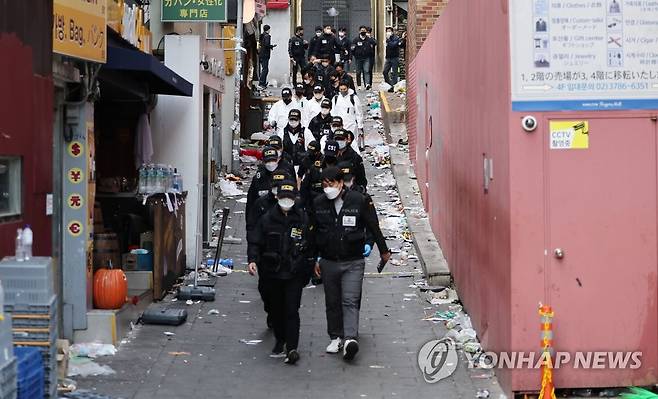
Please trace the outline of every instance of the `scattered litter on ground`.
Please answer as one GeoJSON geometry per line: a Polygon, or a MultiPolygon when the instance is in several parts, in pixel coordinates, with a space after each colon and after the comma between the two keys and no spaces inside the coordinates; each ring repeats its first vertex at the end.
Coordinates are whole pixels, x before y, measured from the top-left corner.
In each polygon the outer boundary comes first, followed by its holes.
{"type": "Polygon", "coordinates": [[[169,355],[176,356],[187,356],[192,355],[188,352],[168,352],[169,355]]]}
{"type": "Polygon", "coordinates": [[[238,188],[236,182],[225,179],[220,179],[218,184],[221,191],[224,196],[227,197],[246,195],[244,191],[238,188]]]}
{"type": "Polygon", "coordinates": [[[450,304],[456,302],[458,298],[457,294],[454,289],[449,288],[437,293],[430,291],[426,291],[426,300],[432,304],[435,305],[450,304]]]}
{"type": "Polygon", "coordinates": [[[385,82],[381,82],[378,86],[378,90],[386,92],[393,87],[389,84],[385,82]]]}
{"type": "Polygon", "coordinates": [[[254,340],[240,339],[240,342],[245,344],[248,345],[256,345],[262,342],[262,340],[254,340]]]}
{"type": "Polygon", "coordinates": [[[72,357],[79,357],[96,358],[102,356],[111,356],[115,355],[117,351],[114,345],[109,344],[95,343],[80,343],[71,345],[69,352],[72,357]]]}
{"type": "Polygon", "coordinates": [[[186,306],[187,304],[188,306],[193,304],[194,302],[191,300],[187,300],[186,302],[186,306]]]}
{"type": "Polygon", "coordinates": [[[244,203],[246,204],[247,202],[247,198],[239,198],[241,199],[237,199],[236,202],[239,203],[244,203]]]}
{"type": "Polygon", "coordinates": [[[405,93],[406,91],[406,80],[401,80],[394,85],[394,91],[397,93],[405,93]]]}
{"type": "Polygon", "coordinates": [[[248,304],[252,302],[248,300],[240,300],[239,303],[248,304]]]}
{"type": "Polygon", "coordinates": [[[207,314],[210,315],[218,315],[221,313],[216,309],[210,309],[207,314]]]}
{"type": "Polygon", "coordinates": [[[478,390],[476,396],[476,398],[489,398],[490,394],[490,393],[488,390],[484,389],[482,390],[478,390]]]}
{"type": "Polygon", "coordinates": [[[169,336],[173,336],[177,335],[175,333],[166,331],[165,333],[164,331],[164,335],[169,336]]]}
{"type": "Polygon", "coordinates": [[[77,376],[84,377],[91,376],[110,375],[115,374],[115,371],[110,367],[106,365],[101,365],[86,357],[71,357],[69,360],[69,366],[67,375],[71,377],[77,376]]]}

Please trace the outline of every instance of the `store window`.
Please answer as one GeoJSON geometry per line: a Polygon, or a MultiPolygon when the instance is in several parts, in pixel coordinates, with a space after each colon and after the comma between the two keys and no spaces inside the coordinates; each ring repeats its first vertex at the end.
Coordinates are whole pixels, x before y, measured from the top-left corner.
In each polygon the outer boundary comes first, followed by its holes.
{"type": "Polygon", "coordinates": [[[16,157],[0,156],[0,223],[18,218],[22,212],[22,198],[21,194],[22,188],[22,184],[21,180],[22,174],[22,162],[20,157],[16,157]]]}

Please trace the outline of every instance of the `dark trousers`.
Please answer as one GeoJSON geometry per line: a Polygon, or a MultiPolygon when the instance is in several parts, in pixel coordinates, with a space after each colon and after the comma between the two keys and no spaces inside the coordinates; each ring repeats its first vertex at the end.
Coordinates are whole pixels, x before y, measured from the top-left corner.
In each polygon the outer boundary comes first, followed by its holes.
{"type": "Polygon", "coordinates": [[[290,279],[268,279],[266,282],[266,288],[275,337],[277,341],[285,343],[287,350],[297,349],[299,341],[300,325],[299,310],[303,288],[308,281],[308,276],[296,276],[290,279]]]}
{"type": "Polygon", "coordinates": [[[291,68],[292,68],[292,82],[294,86],[297,82],[297,73],[299,70],[299,74],[302,75],[302,80],[303,78],[303,73],[307,63],[305,58],[300,58],[302,59],[295,59],[295,61],[291,68]]]}
{"type": "Polygon", "coordinates": [[[363,74],[363,84],[367,85],[372,83],[371,67],[370,62],[370,58],[355,58],[355,62],[357,86],[361,86],[362,78],[363,74]]]}
{"type": "Polygon", "coordinates": [[[369,60],[369,72],[368,79],[366,83],[367,84],[371,86],[372,86],[373,72],[375,64],[375,57],[373,56],[371,56],[369,60]]]}
{"type": "Polygon", "coordinates": [[[258,290],[264,305],[264,310],[269,316],[270,310],[270,306],[268,298],[266,289],[268,285],[268,281],[266,278],[259,275],[258,280],[258,290]]]}
{"type": "Polygon", "coordinates": [[[267,85],[267,76],[269,72],[269,57],[267,58],[259,58],[260,68],[260,76],[259,83],[262,87],[267,85]]]}
{"type": "Polygon", "coordinates": [[[392,86],[394,86],[398,81],[399,57],[393,58],[386,58],[383,73],[385,82],[392,86]]]}

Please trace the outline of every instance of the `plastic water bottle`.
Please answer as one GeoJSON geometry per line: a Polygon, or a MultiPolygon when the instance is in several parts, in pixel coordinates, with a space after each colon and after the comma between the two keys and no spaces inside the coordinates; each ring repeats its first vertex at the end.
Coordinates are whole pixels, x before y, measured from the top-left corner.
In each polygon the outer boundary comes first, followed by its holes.
{"type": "Polygon", "coordinates": [[[172,165],[168,165],[167,172],[167,178],[166,191],[169,192],[174,192],[173,186],[174,182],[174,169],[172,165]]]}
{"type": "Polygon", "coordinates": [[[30,227],[30,225],[26,225],[25,229],[23,230],[22,239],[23,248],[24,254],[24,259],[29,260],[33,257],[32,253],[33,239],[33,232],[30,227]]]}
{"type": "Polygon", "coordinates": [[[158,165],[157,169],[156,192],[159,193],[163,193],[165,190],[165,179],[166,181],[165,167],[162,165],[158,165]]]}
{"type": "Polygon", "coordinates": [[[18,230],[17,228],[17,233],[15,241],[15,259],[19,262],[21,262],[25,260],[25,256],[23,244],[23,230],[19,228],[18,230]]]}
{"type": "Polygon", "coordinates": [[[139,193],[143,193],[142,194],[147,192],[147,172],[146,165],[142,164],[139,171],[139,193]]]}
{"type": "Polygon", "coordinates": [[[174,168],[173,181],[173,188],[174,192],[179,193],[181,193],[183,189],[182,184],[182,178],[180,173],[178,173],[177,168],[174,168]]]}
{"type": "Polygon", "coordinates": [[[151,195],[154,191],[155,181],[155,169],[153,164],[149,164],[146,168],[146,181],[147,179],[146,188],[146,193],[151,195]]]}

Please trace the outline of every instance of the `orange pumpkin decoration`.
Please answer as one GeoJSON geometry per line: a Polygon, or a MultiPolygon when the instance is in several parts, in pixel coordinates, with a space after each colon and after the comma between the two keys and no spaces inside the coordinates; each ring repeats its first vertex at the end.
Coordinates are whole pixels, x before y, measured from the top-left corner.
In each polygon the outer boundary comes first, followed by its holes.
{"type": "Polygon", "coordinates": [[[94,276],[93,293],[95,307],[99,309],[120,309],[126,301],[127,293],[128,289],[126,276],[121,269],[109,269],[103,268],[96,271],[94,276]]]}

